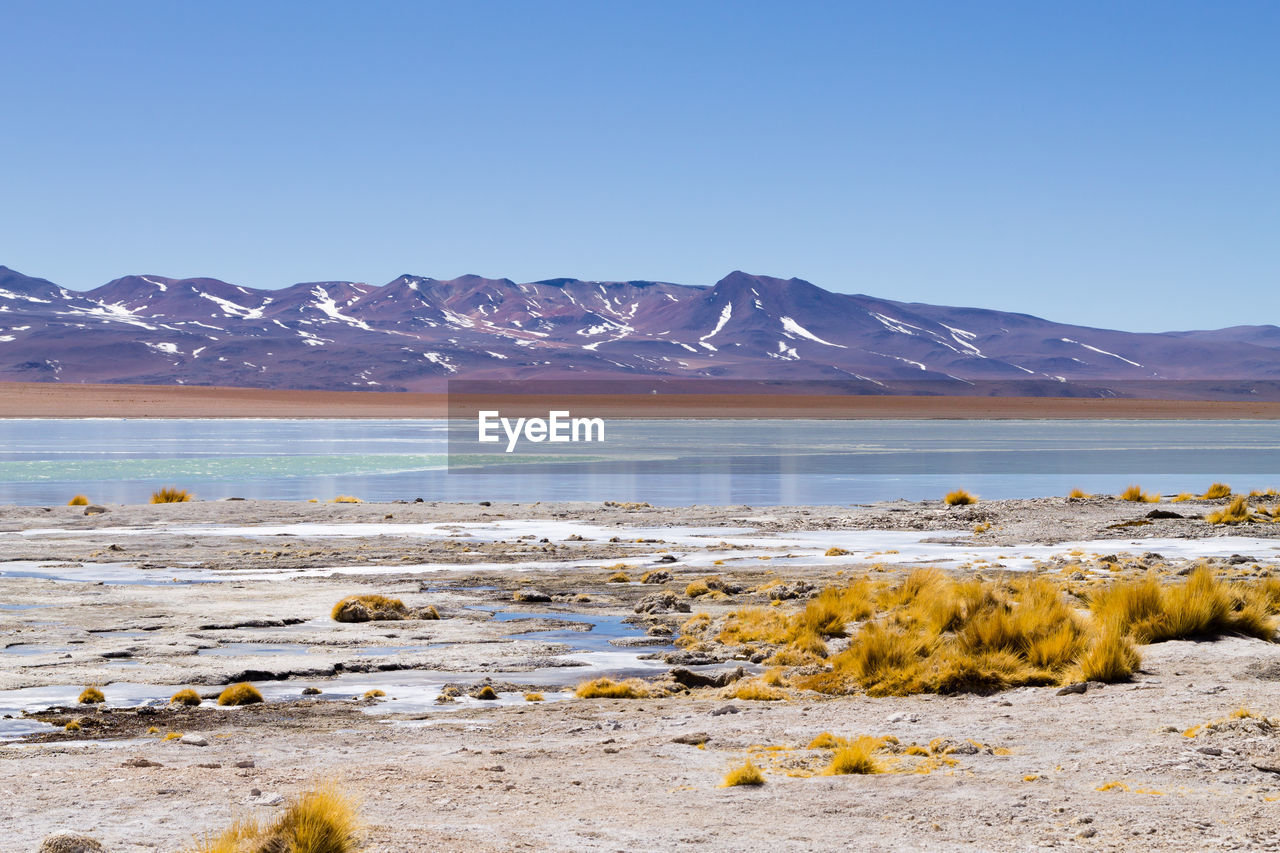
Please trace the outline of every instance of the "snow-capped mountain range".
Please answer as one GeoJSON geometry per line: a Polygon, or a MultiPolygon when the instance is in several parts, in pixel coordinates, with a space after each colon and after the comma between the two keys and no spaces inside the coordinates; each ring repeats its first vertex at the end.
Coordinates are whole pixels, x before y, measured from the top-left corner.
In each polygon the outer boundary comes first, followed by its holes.
{"type": "Polygon", "coordinates": [[[525,283],[467,275],[450,281],[404,275],[382,286],[340,281],[300,283],[280,290],[251,289],[209,278],[175,279],[154,275],[126,276],[89,291],[74,291],[0,266],[0,381],[179,384],[339,390],[443,390],[448,379],[546,380],[675,378],[817,382],[863,393],[988,393],[1133,395],[1133,389],[1198,388],[1174,396],[1275,399],[1280,382],[1280,328],[1271,325],[1168,333],[1133,333],[1064,325],[1023,314],[912,303],[831,292],[808,282],[733,272],[710,287],[645,281],[604,282],[558,279],[525,283]]]}

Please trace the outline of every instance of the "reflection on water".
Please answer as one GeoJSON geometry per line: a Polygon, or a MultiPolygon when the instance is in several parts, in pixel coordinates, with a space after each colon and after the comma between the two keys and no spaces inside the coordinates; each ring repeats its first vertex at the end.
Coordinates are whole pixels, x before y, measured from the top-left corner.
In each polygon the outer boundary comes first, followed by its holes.
{"type": "Polygon", "coordinates": [[[477,467],[446,467],[451,441],[441,420],[101,420],[0,420],[0,503],[60,504],[79,491],[100,502],[141,503],[159,485],[177,484],[204,498],[324,499],[351,493],[368,500],[626,500],[665,504],[729,504],[848,503],[933,497],[960,484],[989,498],[1059,495],[1074,487],[1112,494],[1133,481],[1169,493],[1203,488],[1210,480],[1233,477],[1248,488],[1280,485],[1280,428],[1268,421],[999,421],[609,420],[606,444],[581,445],[594,461],[571,461],[576,445],[556,445],[556,463],[520,456],[518,465],[500,465],[512,457],[458,454],[477,467]]]}

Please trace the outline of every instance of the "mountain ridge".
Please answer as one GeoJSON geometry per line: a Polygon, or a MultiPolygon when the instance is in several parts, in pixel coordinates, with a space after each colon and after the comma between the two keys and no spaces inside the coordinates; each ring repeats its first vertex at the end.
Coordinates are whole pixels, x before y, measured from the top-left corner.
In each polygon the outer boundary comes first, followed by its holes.
{"type": "Polygon", "coordinates": [[[448,280],[404,274],[383,285],[345,281],[302,282],[276,290],[249,288],[212,278],[174,278],[152,274],[123,276],[84,292],[0,266],[0,381],[219,385],[326,390],[443,390],[449,380],[633,380],[642,378],[829,383],[850,394],[1023,394],[1034,396],[1132,396],[1138,394],[1230,399],[1280,399],[1280,327],[1263,325],[1167,332],[1134,332],[1058,323],[1029,314],[959,306],[945,306],[829,291],[812,282],[733,271],[710,286],[654,281],[590,281],[567,277],[525,282],[469,274],[448,280]]]}

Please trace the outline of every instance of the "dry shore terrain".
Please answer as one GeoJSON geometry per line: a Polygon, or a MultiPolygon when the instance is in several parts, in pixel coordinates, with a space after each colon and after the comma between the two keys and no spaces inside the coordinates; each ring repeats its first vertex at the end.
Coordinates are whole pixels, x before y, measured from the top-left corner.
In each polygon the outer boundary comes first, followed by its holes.
{"type": "Polygon", "coordinates": [[[889,396],[833,396],[790,394],[558,395],[455,395],[403,392],[270,390],[242,388],[134,385],[62,385],[51,383],[0,383],[0,418],[59,418],[82,417],[129,418],[442,418],[451,414],[472,417],[481,408],[497,408],[510,415],[539,414],[570,405],[576,414],[604,417],[656,418],[963,419],[1076,419],[1099,418],[1154,419],[1280,419],[1279,402],[1220,402],[1189,400],[1009,397],[889,396]]]}
{"type": "MultiPolygon", "coordinates": [[[[1033,575],[1082,593],[1120,579],[1152,576],[1176,586],[1199,564],[1226,582],[1264,582],[1280,567],[1280,522],[1211,525],[1199,516],[1224,508],[1226,500],[1140,503],[1101,498],[981,502],[970,506],[899,502],[847,507],[649,507],[645,505],[219,502],[105,507],[6,507],[0,510],[0,709],[0,849],[33,852],[50,832],[73,831],[96,837],[108,851],[180,851],[239,816],[277,814],[281,801],[318,780],[333,780],[361,801],[363,849],[388,853],[441,850],[1135,850],[1280,849],[1280,718],[1280,653],[1280,644],[1240,634],[1142,644],[1140,669],[1119,681],[907,696],[831,695],[783,681],[773,702],[733,697],[736,683],[757,683],[771,668],[768,644],[673,643],[673,634],[700,612],[716,625],[745,608],[791,616],[802,612],[820,589],[864,576],[888,589],[929,565],[950,577],[1000,582],[1033,575]],[[824,775],[832,751],[809,745],[823,733],[882,738],[876,775],[824,775]],[[338,623],[329,617],[336,601],[365,593],[398,598],[410,609],[408,620],[338,623]],[[572,688],[604,673],[654,688],[647,699],[577,698],[572,688]],[[245,679],[260,687],[266,703],[226,709],[213,701],[225,686],[245,679]],[[719,787],[727,771],[750,757],[766,776],[760,787],[719,787]],[[185,686],[206,698],[199,707],[171,706],[168,697],[185,686]],[[105,705],[76,704],[86,685],[100,685],[105,705]]],[[[835,632],[827,638],[832,655],[851,641],[835,632]]]]}

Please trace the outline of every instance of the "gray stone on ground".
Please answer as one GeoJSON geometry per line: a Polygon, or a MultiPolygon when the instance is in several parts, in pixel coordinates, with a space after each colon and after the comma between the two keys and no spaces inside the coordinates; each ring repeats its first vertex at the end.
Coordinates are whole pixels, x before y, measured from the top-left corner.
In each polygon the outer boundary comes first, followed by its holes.
{"type": "Polygon", "coordinates": [[[74,833],[60,833],[46,837],[36,853],[104,853],[105,849],[97,840],[85,835],[74,833]]]}

